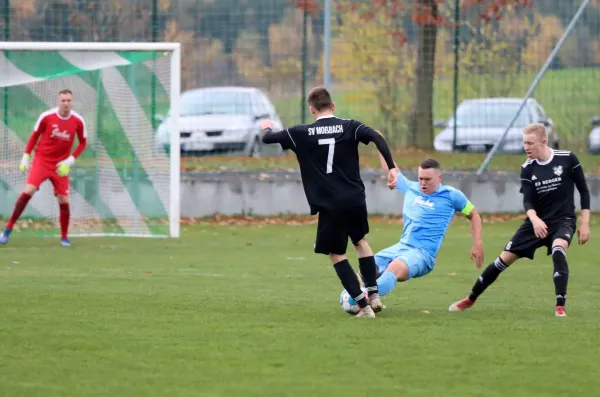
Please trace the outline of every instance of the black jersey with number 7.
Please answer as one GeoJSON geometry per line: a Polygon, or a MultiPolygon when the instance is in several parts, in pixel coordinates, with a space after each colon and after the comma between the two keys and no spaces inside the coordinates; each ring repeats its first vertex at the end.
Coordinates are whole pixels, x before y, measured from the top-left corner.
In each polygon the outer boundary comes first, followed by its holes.
{"type": "Polygon", "coordinates": [[[314,124],[295,126],[270,135],[267,139],[263,138],[264,143],[280,143],[283,149],[289,149],[296,153],[298,161],[305,192],[312,214],[316,214],[321,208],[326,210],[355,207],[365,203],[365,189],[360,173],[358,143],[367,144],[378,137],[378,133],[369,127],[358,121],[342,119],[332,116],[318,118],[314,124]]]}

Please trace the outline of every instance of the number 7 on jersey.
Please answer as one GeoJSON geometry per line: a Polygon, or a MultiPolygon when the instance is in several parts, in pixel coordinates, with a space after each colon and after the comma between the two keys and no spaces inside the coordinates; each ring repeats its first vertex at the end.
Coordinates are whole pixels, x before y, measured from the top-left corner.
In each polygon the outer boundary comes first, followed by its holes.
{"type": "Polygon", "coordinates": [[[319,145],[329,145],[328,155],[326,168],[326,172],[327,174],[332,173],[332,168],[334,155],[335,147],[335,138],[329,138],[325,139],[319,139],[318,142],[319,145]]]}

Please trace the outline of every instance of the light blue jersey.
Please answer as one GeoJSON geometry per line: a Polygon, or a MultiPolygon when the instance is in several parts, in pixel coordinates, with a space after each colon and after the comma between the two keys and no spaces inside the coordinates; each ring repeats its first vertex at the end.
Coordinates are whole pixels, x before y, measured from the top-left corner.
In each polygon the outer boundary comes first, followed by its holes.
{"type": "Polygon", "coordinates": [[[399,173],[397,189],[404,194],[403,216],[404,224],[402,235],[400,242],[408,246],[422,250],[434,258],[436,257],[450,223],[456,212],[462,212],[469,215],[473,207],[465,195],[459,190],[453,187],[440,184],[435,192],[431,194],[422,193],[418,182],[410,181],[399,173]]]}
{"type": "Polygon", "coordinates": [[[404,224],[402,235],[399,242],[377,253],[375,258],[379,273],[382,274],[390,263],[397,258],[407,265],[409,271],[408,278],[421,277],[427,274],[433,269],[436,257],[450,223],[457,211],[469,216],[474,207],[460,190],[440,184],[436,191],[430,195],[422,193],[418,182],[409,181],[402,174],[398,174],[398,183],[396,189],[404,194],[403,216],[404,224]]]}
{"type": "MultiPolygon", "coordinates": [[[[430,194],[422,193],[418,182],[410,181],[399,172],[396,189],[404,194],[403,216],[404,222],[403,232],[399,242],[375,254],[375,260],[378,271],[377,283],[379,296],[388,295],[396,285],[397,279],[394,273],[386,270],[390,263],[397,259],[405,263],[408,269],[406,280],[413,278],[425,276],[433,270],[436,257],[450,223],[456,212],[461,212],[465,215],[470,215],[474,207],[461,191],[453,187],[440,184],[434,193],[430,194]]],[[[356,304],[353,299],[348,299],[352,306],[356,304]]],[[[346,293],[345,289],[342,294],[346,293]]]]}

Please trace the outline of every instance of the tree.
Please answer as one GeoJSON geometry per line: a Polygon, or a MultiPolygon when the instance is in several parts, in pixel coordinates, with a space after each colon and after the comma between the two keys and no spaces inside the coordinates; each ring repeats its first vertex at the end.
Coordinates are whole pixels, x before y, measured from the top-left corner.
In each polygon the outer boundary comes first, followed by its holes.
{"type": "Polygon", "coordinates": [[[440,22],[440,16],[438,8],[438,0],[418,0],[413,20],[419,25],[417,57],[413,107],[409,119],[409,144],[422,148],[431,148],[433,144],[433,86],[435,74],[435,62],[437,31],[437,27],[440,22]]]}
{"type": "MultiPolygon", "coordinates": [[[[372,23],[376,25],[381,25],[385,34],[380,34],[376,38],[384,42],[386,37],[402,38],[405,46],[410,42],[405,33],[406,27],[400,22],[407,16],[417,28],[418,38],[416,42],[416,63],[413,68],[416,71],[412,88],[413,98],[408,124],[409,128],[407,143],[424,148],[431,148],[433,141],[433,85],[436,68],[436,56],[438,28],[442,26],[449,27],[454,26],[453,16],[455,11],[444,5],[450,12],[444,13],[440,12],[441,5],[449,2],[442,0],[416,0],[412,3],[401,0],[339,0],[336,4],[343,9],[343,19],[352,20],[352,12],[360,17],[360,24],[372,23]]],[[[530,7],[533,0],[461,0],[461,21],[465,21],[465,16],[469,16],[469,20],[478,24],[488,24],[501,19],[506,8],[511,6],[520,7],[530,7]]],[[[400,69],[393,69],[393,72],[402,73],[400,69]]],[[[402,109],[395,109],[392,113],[397,113],[402,109]]],[[[365,43],[366,39],[358,39],[365,43]]],[[[380,80],[385,75],[379,75],[380,80]]]]}
{"type": "MultiPolygon", "coordinates": [[[[415,95],[411,114],[410,135],[412,141],[422,148],[431,148],[433,143],[433,85],[435,69],[436,39],[439,26],[453,26],[454,22],[449,13],[445,15],[439,12],[440,5],[447,2],[441,0],[418,0],[411,14],[411,18],[419,27],[419,40],[417,60],[417,72],[415,84],[415,95]]],[[[474,23],[489,24],[494,21],[499,21],[503,16],[503,11],[510,7],[514,9],[532,6],[532,0],[462,0],[460,4],[462,10],[473,10],[475,14],[474,23]]],[[[463,11],[462,22],[466,12],[463,11]]]]}
{"type": "MultiPolygon", "coordinates": [[[[407,44],[404,34],[397,34],[401,21],[390,9],[381,7],[373,10],[346,0],[338,0],[335,4],[340,22],[333,27],[331,70],[332,76],[341,82],[353,87],[353,91],[346,99],[350,106],[355,102],[357,108],[361,108],[368,103],[374,103],[381,119],[362,119],[362,121],[378,126],[389,137],[391,142],[406,144],[407,113],[410,107],[409,93],[413,86],[415,62],[415,47],[407,44]]],[[[356,113],[361,114],[360,110],[356,109],[356,113]]],[[[370,116],[367,111],[366,117],[370,116]]]]}
{"type": "MultiPolygon", "coordinates": [[[[532,58],[539,58],[539,50],[530,48],[528,44],[541,33],[539,18],[528,18],[520,13],[516,5],[508,5],[505,9],[502,19],[490,21],[481,20],[465,23],[464,27],[470,34],[471,39],[460,44],[460,61],[459,65],[461,85],[469,87],[473,93],[479,96],[488,97],[508,96],[521,73],[528,70],[535,70],[530,67],[532,58]]],[[[541,55],[544,60],[548,56],[549,52],[541,55]]]]}
{"type": "Polygon", "coordinates": [[[564,29],[559,19],[555,16],[546,16],[536,13],[534,16],[534,23],[539,29],[536,35],[528,40],[524,56],[524,62],[528,68],[536,70],[540,69],[550,54],[563,33],[564,29]]]}
{"type": "Polygon", "coordinates": [[[175,18],[169,20],[167,27],[163,33],[162,40],[168,42],[177,42],[181,43],[182,51],[181,78],[181,85],[183,90],[194,88],[200,86],[200,81],[220,80],[220,71],[218,59],[224,59],[223,46],[220,41],[207,38],[195,39],[193,31],[185,31],[180,28],[175,18]]]}
{"type": "MultiPolygon", "coordinates": [[[[302,64],[299,55],[302,48],[302,36],[298,31],[299,21],[302,17],[302,12],[293,8],[288,8],[281,22],[269,25],[267,36],[268,48],[261,47],[264,40],[260,31],[246,30],[240,33],[233,52],[233,57],[236,67],[236,72],[249,84],[266,87],[272,92],[282,94],[296,90],[300,80],[302,64]],[[265,61],[264,52],[268,53],[269,65],[265,61]]],[[[313,51],[316,41],[312,35],[312,19],[308,19],[308,37],[309,51],[313,51]]]]}

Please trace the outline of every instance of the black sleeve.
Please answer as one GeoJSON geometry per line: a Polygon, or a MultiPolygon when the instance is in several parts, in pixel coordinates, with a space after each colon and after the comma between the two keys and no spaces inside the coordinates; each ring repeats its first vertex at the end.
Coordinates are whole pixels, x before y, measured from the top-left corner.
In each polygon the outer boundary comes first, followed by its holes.
{"type": "Polygon", "coordinates": [[[355,132],[355,136],[356,140],[365,144],[366,145],[370,142],[374,142],[378,150],[382,155],[389,169],[395,168],[395,164],[392,157],[389,147],[381,134],[369,127],[364,125],[365,124],[357,123],[359,124],[356,128],[355,132]]]}
{"type": "Polygon", "coordinates": [[[535,209],[533,204],[535,200],[535,188],[532,181],[529,177],[529,173],[527,168],[522,168],[520,177],[521,181],[521,187],[520,191],[523,195],[523,202],[524,208],[526,212],[531,209],[535,209]]]}
{"type": "Polygon", "coordinates": [[[291,129],[286,129],[281,131],[273,132],[270,128],[266,128],[263,132],[262,142],[266,144],[272,144],[279,143],[282,147],[285,150],[293,148],[296,146],[291,134],[291,129]]]}
{"type": "Polygon", "coordinates": [[[586,182],[584,173],[581,165],[577,157],[571,152],[571,156],[573,161],[573,167],[571,171],[571,177],[575,184],[580,194],[581,204],[581,209],[590,209],[590,195],[588,187],[586,182]]]}

